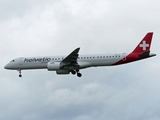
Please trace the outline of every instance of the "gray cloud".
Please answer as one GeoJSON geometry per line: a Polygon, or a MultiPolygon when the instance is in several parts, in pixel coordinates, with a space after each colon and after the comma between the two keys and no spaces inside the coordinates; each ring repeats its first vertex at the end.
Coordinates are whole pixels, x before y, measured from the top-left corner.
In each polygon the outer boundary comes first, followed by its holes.
{"type": "Polygon", "coordinates": [[[148,120],[159,120],[160,118],[159,112],[160,108],[159,102],[160,100],[159,89],[159,56],[142,61],[120,66],[95,68],[82,70],[83,77],[79,79],[75,76],[59,76],[54,73],[56,72],[48,72],[47,70],[27,71],[22,71],[23,77],[20,79],[17,71],[8,71],[3,69],[4,65],[12,59],[21,56],[58,55],[68,55],[74,48],[81,46],[80,54],[86,54],[120,52],[131,52],[148,31],[153,31],[154,35],[151,50],[159,55],[159,38],[160,38],[158,25],[160,20],[159,15],[159,6],[160,2],[156,0],[150,1],[139,0],[133,1],[109,1],[101,0],[87,1],[83,0],[79,1],[72,0],[66,1],[61,0],[54,1],[50,0],[44,1],[21,1],[17,0],[13,1],[5,1],[1,0],[0,15],[0,38],[1,42],[0,47],[1,54],[0,85],[0,119],[11,120],[9,119],[15,120],[19,119],[24,120],[33,120],[37,119],[42,120],[82,120],[107,120],[105,119],[114,120],[120,119],[127,120],[143,119],[148,120]]]}

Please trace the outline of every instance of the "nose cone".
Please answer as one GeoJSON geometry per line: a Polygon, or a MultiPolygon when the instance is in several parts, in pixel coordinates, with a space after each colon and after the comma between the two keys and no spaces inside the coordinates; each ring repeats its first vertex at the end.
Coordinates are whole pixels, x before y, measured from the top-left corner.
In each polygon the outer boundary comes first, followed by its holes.
{"type": "Polygon", "coordinates": [[[8,64],[4,66],[5,69],[9,69],[8,64]]]}

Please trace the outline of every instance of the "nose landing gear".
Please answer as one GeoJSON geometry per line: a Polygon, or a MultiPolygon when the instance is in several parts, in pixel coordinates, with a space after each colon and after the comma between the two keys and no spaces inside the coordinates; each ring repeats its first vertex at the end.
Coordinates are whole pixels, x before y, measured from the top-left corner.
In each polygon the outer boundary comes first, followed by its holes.
{"type": "Polygon", "coordinates": [[[22,77],[21,70],[17,70],[19,71],[19,77],[22,77]]]}

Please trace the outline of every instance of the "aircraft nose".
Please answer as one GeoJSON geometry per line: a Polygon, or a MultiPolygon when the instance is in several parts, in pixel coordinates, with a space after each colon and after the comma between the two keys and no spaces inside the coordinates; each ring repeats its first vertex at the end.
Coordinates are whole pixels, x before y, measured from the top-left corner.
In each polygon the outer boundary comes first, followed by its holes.
{"type": "Polygon", "coordinates": [[[8,69],[8,64],[3,67],[6,69],[8,69]]]}

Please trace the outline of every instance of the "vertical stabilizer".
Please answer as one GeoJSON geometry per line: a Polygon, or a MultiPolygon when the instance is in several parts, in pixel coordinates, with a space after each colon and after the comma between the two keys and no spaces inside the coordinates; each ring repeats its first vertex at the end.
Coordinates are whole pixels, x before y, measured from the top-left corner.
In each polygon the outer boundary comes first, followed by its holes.
{"type": "Polygon", "coordinates": [[[151,42],[152,40],[153,32],[150,32],[146,34],[146,35],[138,45],[133,51],[132,53],[142,53],[146,51],[150,51],[151,42]]]}

